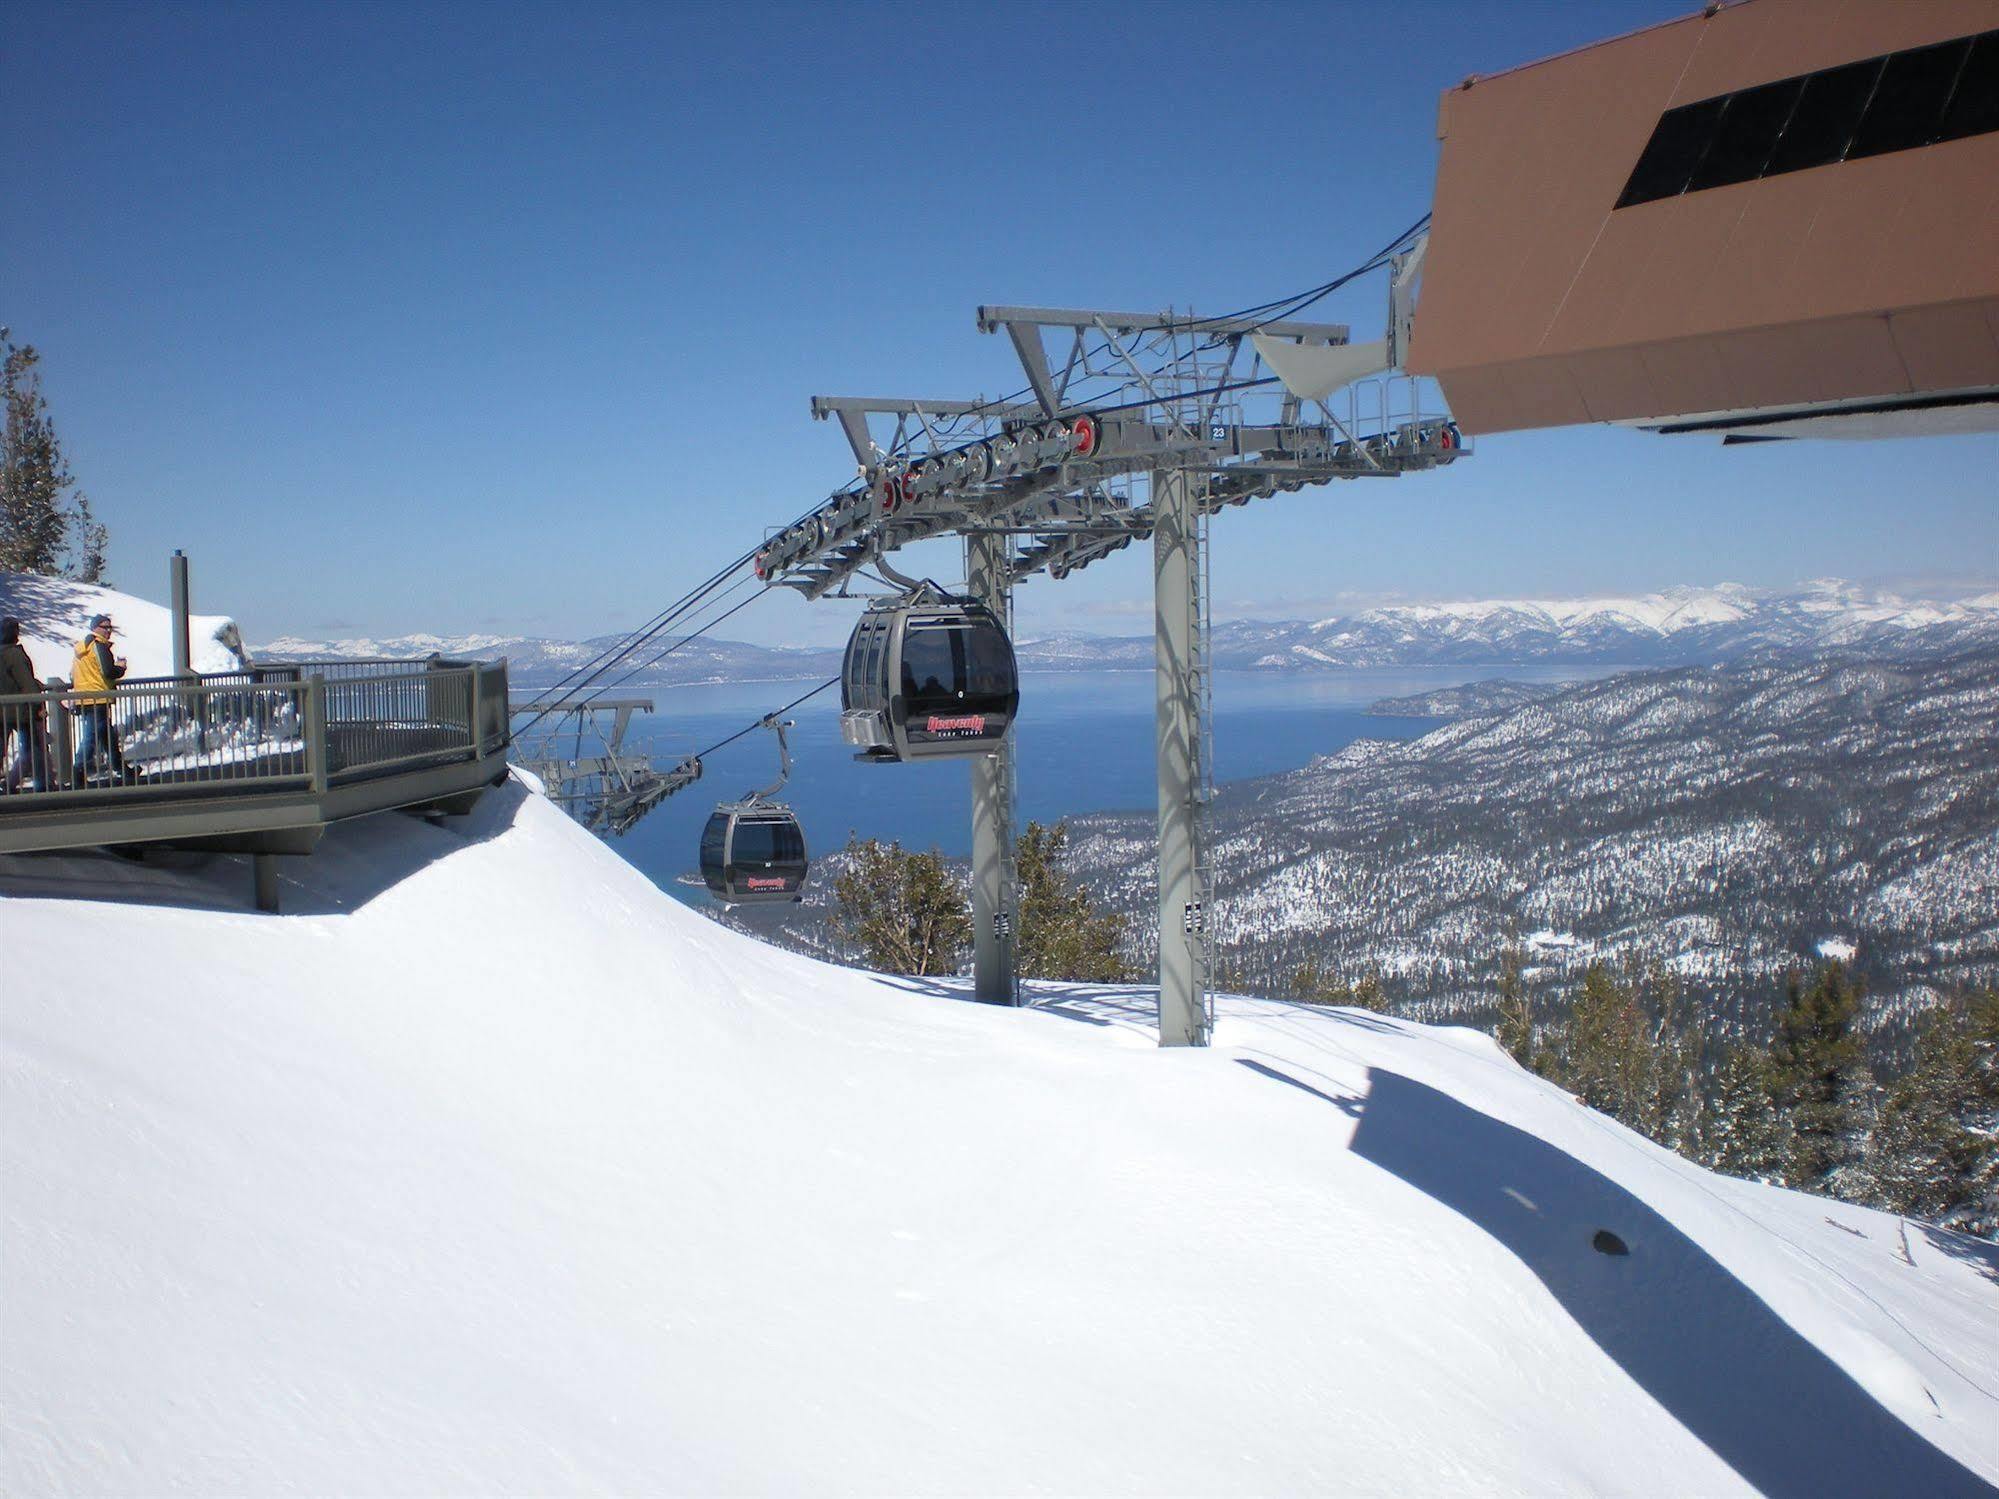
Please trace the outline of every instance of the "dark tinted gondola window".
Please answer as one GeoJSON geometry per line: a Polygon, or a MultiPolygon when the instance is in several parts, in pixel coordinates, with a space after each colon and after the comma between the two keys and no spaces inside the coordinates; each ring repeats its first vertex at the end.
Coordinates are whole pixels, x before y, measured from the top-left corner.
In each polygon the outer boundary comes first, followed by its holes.
{"type": "Polygon", "coordinates": [[[1002,696],[1013,690],[1015,683],[1015,667],[1012,651],[1004,633],[993,626],[979,626],[965,633],[967,692],[982,697],[1002,696]]]}
{"type": "Polygon", "coordinates": [[[1999,130],[1999,31],[1986,33],[1868,59],[1680,106],[1663,113],[1616,203],[1619,208],[1678,195],[1999,130]]]}
{"type": "Polygon", "coordinates": [[[712,870],[719,871],[723,865],[728,822],[726,815],[718,814],[712,816],[704,829],[700,846],[700,859],[704,871],[712,870]]]}
{"type": "Polygon", "coordinates": [[[732,864],[757,866],[802,862],[805,855],[802,833],[795,823],[784,821],[738,820],[732,851],[732,864]]]}
{"type": "Polygon", "coordinates": [[[1686,189],[1696,191],[1757,178],[1763,174],[1778,139],[1804,88],[1802,79],[1793,79],[1743,91],[1730,97],[1708,148],[1686,189]]]}
{"type": "Polygon", "coordinates": [[[962,640],[966,632],[961,626],[911,626],[906,630],[902,654],[902,691],[905,697],[932,699],[953,698],[964,689],[962,640]]]}
{"type": "Polygon", "coordinates": [[[878,623],[867,628],[859,672],[858,689],[870,707],[877,706],[881,659],[887,637],[887,628],[878,623]]]}
{"type": "Polygon", "coordinates": [[[910,626],[903,643],[901,692],[911,705],[956,705],[981,711],[999,710],[1016,686],[1014,659],[1006,635],[996,625],[975,623],[970,625],[910,626]]]}
{"type": "Polygon", "coordinates": [[[1958,72],[1970,48],[1969,38],[1904,52],[1889,56],[1847,156],[1851,159],[1924,146],[1935,140],[1958,72]]]}

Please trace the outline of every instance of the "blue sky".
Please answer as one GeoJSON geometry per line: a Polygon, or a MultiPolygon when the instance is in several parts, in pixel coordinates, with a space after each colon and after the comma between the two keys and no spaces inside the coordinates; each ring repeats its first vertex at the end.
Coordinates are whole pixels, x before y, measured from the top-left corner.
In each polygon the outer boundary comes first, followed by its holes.
{"type": "MultiPolygon", "coordinates": [[[[591,634],[634,623],[845,480],[852,462],[836,427],[808,419],[811,393],[996,394],[1019,383],[1008,346],[972,328],[979,302],[1226,309],[1308,287],[1359,261],[1429,204],[1437,94],[1454,82],[1683,12],[1687,1],[1176,5],[59,5],[12,3],[0,58],[9,210],[0,233],[0,320],[45,353],[45,386],[74,468],[112,527],[114,580],[158,597],[171,547],[196,557],[198,605],[236,613],[250,638],[427,629],[591,634]]],[[[1768,586],[1818,576],[1958,582],[1999,576],[1999,438],[1752,447],[1592,429],[1491,438],[1455,470],[1389,485],[1323,488],[1232,511],[1216,525],[1215,590],[1224,612],[1308,616],[1379,598],[1595,592],[1730,580],[1768,586]]],[[[1142,629],[1150,575],[1138,550],[1019,598],[1024,628],[1142,629]]],[[[770,642],[841,635],[851,611],[781,595],[732,619],[726,633],[770,642]]],[[[1379,278],[1323,311],[1379,331],[1379,278]]]]}

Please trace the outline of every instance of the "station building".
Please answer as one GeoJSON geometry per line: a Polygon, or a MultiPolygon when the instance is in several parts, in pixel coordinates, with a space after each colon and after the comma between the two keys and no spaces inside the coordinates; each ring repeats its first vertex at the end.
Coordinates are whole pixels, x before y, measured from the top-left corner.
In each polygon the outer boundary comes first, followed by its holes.
{"type": "Polygon", "coordinates": [[[1437,378],[1463,430],[1482,433],[1596,422],[1757,438],[1999,430],[1999,0],[1741,0],[1507,72],[1471,78],[1443,95],[1438,122],[1441,150],[1430,240],[1406,367],[1437,378]]]}

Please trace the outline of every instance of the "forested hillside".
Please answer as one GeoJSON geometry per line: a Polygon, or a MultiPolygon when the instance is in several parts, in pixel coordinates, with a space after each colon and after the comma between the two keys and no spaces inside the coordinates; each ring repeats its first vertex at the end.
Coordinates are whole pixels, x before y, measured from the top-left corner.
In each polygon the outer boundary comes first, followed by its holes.
{"type": "MultiPolygon", "coordinates": [[[[1568,689],[1509,712],[1456,722],[1413,742],[1362,741],[1295,773],[1223,786],[1210,814],[1219,969],[1228,981],[1277,994],[1308,960],[1350,977],[1377,972],[1391,996],[1428,1016],[1472,1014],[1487,1005],[1500,950],[1516,940],[1541,972],[1577,974],[1593,960],[1656,960],[1724,1012],[1744,994],[1767,995],[1791,970],[1848,947],[1878,1006],[1990,980],[1999,970],[1999,652],[1981,652],[1917,664],[1835,660],[1625,674],[1568,689]]],[[[1145,814],[1102,814],[1073,820],[1072,867],[1103,901],[1130,913],[1137,958],[1149,956],[1153,822],[1145,814]]]]}

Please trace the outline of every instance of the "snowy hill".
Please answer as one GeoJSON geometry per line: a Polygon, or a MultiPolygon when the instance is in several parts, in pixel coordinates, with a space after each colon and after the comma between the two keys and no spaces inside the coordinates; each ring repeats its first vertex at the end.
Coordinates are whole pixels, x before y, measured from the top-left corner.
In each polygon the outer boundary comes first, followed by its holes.
{"type": "Polygon", "coordinates": [[[1711,1176],[1578,1106],[1470,1032],[1268,1002],[1226,1001],[1211,1051],[1158,1052],[1144,990],[1042,989],[1027,1012],[972,1006],[953,985],[869,977],[764,947],[678,906],[546,803],[512,784],[441,828],[392,815],[339,827],[286,880],[284,918],[246,914],[244,871],[224,858],[0,860],[0,1119],[0,1490],[10,1495],[161,1492],[922,1492],[1947,1495],[1988,1493],[1999,1474],[1999,1269],[1986,1248],[1863,1210],[1711,1176]]]}
{"type": "MultiPolygon", "coordinates": [[[[111,614],[119,630],[114,648],[127,658],[131,678],[168,676],[173,672],[172,617],[169,609],[115,589],[28,574],[0,572],[0,612],[22,620],[22,640],[40,678],[71,677],[73,646],[86,635],[90,618],[99,612],[111,614]]],[[[224,616],[192,615],[190,622],[192,668],[200,673],[236,670],[246,663],[237,623],[224,616]]]]}
{"type": "Polygon", "coordinates": [[[1454,720],[1505,712],[1567,691],[1570,684],[1562,682],[1524,682],[1500,678],[1472,682],[1426,692],[1377,700],[1365,711],[1374,716],[1408,716],[1454,720]]]}

